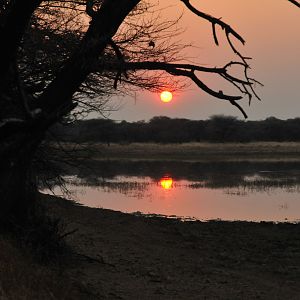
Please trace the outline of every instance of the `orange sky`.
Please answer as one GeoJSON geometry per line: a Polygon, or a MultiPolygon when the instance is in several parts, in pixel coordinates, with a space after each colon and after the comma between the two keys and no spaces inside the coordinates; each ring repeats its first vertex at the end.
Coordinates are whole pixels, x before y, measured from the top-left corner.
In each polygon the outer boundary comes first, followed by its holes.
{"type": "MultiPolygon", "coordinates": [[[[234,27],[247,41],[246,46],[239,46],[240,51],[244,54],[253,57],[251,64],[253,76],[265,84],[265,88],[259,88],[258,90],[263,102],[254,101],[249,109],[246,99],[244,104],[250,119],[264,119],[270,116],[281,118],[300,117],[300,100],[298,88],[300,84],[300,9],[293,6],[286,0],[194,0],[192,3],[202,10],[222,19],[234,27]]],[[[192,86],[188,91],[176,95],[171,103],[162,104],[159,99],[159,95],[142,92],[137,94],[137,102],[129,98],[124,99],[124,107],[111,115],[111,119],[142,120],[147,120],[156,115],[164,115],[172,117],[181,117],[195,119],[206,118],[215,114],[228,114],[242,117],[235,107],[215,99],[192,86]]],[[[187,42],[191,41],[198,47],[188,52],[199,62],[206,65],[216,65],[234,58],[228,50],[228,46],[222,38],[223,34],[219,30],[219,35],[221,43],[220,47],[214,47],[210,25],[186,10],[180,24],[187,30],[181,38],[187,42]]],[[[178,15],[184,10],[184,6],[180,0],[161,0],[159,5],[163,7],[171,6],[163,12],[166,18],[178,15]]],[[[207,82],[211,84],[218,90],[222,89],[222,83],[210,78],[207,82]]]]}

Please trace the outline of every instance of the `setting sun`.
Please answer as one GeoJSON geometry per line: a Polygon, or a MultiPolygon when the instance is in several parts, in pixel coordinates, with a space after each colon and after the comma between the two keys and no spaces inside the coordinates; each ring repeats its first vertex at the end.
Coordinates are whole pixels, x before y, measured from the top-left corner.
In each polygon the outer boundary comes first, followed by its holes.
{"type": "Polygon", "coordinates": [[[161,91],[160,97],[161,101],[166,103],[171,101],[173,97],[172,93],[169,91],[163,91],[162,93],[161,91]]]}

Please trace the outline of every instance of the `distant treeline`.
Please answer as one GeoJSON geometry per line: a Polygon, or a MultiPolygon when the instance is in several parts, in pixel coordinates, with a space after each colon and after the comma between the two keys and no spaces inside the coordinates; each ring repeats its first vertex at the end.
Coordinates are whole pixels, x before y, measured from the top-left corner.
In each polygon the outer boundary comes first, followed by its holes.
{"type": "Polygon", "coordinates": [[[249,121],[239,120],[235,117],[219,115],[213,116],[207,120],[193,120],[161,116],[152,118],[149,122],[142,121],[134,122],[117,122],[107,119],[94,119],[79,121],[70,125],[60,125],[54,128],[51,136],[55,136],[60,140],[71,142],[80,142],[122,143],[143,142],[172,143],[195,142],[200,142],[204,141],[211,142],[240,142],[263,141],[300,141],[300,118],[281,120],[274,117],[270,117],[262,121],[249,121]]]}

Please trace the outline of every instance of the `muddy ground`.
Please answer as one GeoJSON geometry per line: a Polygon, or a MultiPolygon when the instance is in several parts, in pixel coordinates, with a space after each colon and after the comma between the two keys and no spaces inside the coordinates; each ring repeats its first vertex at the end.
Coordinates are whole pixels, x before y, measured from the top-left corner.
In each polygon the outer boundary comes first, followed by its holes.
{"type": "Polygon", "coordinates": [[[41,200],[49,208],[50,213],[63,219],[66,226],[66,231],[76,231],[66,237],[67,242],[76,254],[72,262],[65,266],[65,272],[72,280],[74,288],[78,289],[79,299],[300,299],[300,225],[287,224],[235,222],[183,222],[178,220],[137,216],[109,210],[84,207],[62,199],[51,196],[43,196],[41,200]]]}

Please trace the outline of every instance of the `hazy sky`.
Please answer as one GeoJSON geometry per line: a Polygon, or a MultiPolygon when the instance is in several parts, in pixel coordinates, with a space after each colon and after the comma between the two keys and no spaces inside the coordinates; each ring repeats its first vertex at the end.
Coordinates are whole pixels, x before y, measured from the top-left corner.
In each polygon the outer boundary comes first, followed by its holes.
{"type": "MultiPolygon", "coordinates": [[[[264,119],[270,116],[284,119],[294,117],[300,117],[300,21],[300,9],[293,6],[286,0],[205,0],[201,1],[193,0],[193,4],[201,3],[196,7],[217,17],[221,17],[242,35],[246,40],[246,45],[237,47],[244,55],[253,57],[251,64],[251,76],[264,83],[265,87],[256,89],[263,101],[254,100],[249,108],[247,98],[242,103],[248,114],[250,119],[264,119]]],[[[194,119],[204,119],[215,114],[235,115],[242,118],[240,113],[236,108],[225,102],[213,98],[192,85],[187,91],[176,94],[172,102],[164,105],[160,100],[158,94],[143,92],[137,93],[135,100],[130,97],[122,99],[123,107],[110,115],[111,119],[132,121],[141,120],[148,120],[154,116],[161,115],[194,119]]],[[[187,30],[181,38],[187,42],[192,41],[196,47],[190,50],[189,55],[195,57],[197,61],[204,65],[216,66],[234,58],[229,51],[222,30],[217,31],[222,45],[218,47],[214,46],[211,31],[211,25],[207,22],[199,19],[186,9],[180,25],[187,30]]],[[[180,14],[185,8],[180,0],[161,0],[160,5],[165,7],[171,5],[163,14],[167,18],[180,14]]],[[[213,78],[209,78],[207,82],[218,90],[222,90],[223,84],[213,78]]]]}

